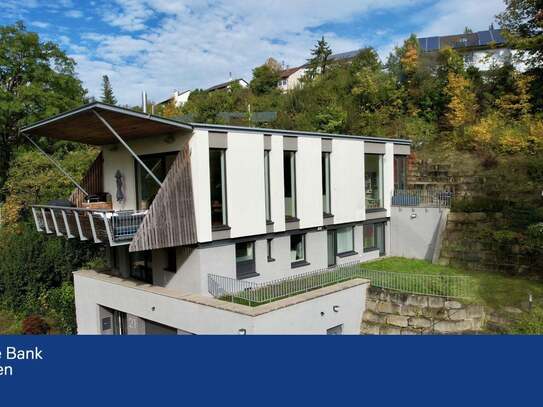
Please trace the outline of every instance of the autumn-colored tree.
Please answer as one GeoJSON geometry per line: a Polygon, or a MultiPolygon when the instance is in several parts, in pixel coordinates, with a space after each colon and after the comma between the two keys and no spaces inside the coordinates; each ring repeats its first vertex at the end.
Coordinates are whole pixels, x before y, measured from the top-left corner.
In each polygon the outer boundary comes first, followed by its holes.
{"type": "Polygon", "coordinates": [[[533,77],[516,72],[513,75],[514,81],[514,92],[505,94],[495,101],[500,112],[511,118],[519,118],[527,115],[531,110],[531,95],[529,91],[531,82],[533,77]]]}
{"type": "Polygon", "coordinates": [[[448,82],[443,93],[449,98],[449,102],[447,105],[447,110],[445,115],[448,125],[454,129],[459,128],[468,124],[475,122],[477,109],[476,108],[476,96],[472,90],[470,81],[463,76],[452,72],[448,73],[448,82]]]}

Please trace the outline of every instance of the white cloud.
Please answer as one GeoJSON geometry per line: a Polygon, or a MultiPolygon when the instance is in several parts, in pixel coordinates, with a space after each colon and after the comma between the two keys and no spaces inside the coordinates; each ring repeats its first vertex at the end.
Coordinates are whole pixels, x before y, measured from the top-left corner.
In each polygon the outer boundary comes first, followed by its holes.
{"type": "Polygon", "coordinates": [[[83,15],[82,11],[74,9],[70,10],[69,10],[64,13],[67,17],[76,18],[81,18],[83,15]]]}
{"type": "Polygon", "coordinates": [[[40,28],[44,29],[50,27],[51,24],[47,22],[37,21],[33,21],[29,23],[31,24],[30,25],[40,28]]]}

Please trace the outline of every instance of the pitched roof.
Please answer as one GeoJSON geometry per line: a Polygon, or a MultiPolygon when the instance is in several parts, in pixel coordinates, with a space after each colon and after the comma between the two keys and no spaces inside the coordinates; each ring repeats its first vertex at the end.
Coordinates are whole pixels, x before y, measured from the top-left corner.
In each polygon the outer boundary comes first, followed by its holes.
{"type": "Polygon", "coordinates": [[[473,33],[458,34],[454,35],[417,38],[423,52],[432,52],[449,47],[454,49],[475,48],[482,47],[487,48],[492,44],[503,46],[506,42],[501,33],[502,29],[492,29],[490,30],[480,31],[473,33]]]}
{"type": "Polygon", "coordinates": [[[289,77],[296,72],[302,68],[302,66],[298,66],[300,67],[295,67],[286,69],[279,72],[279,75],[281,79],[285,79],[289,77]]]}
{"type": "Polygon", "coordinates": [[[244,79],[240,78],[236,79],[234,79],[227,82],[222,83],[217,85],[215,85],[204,90],[207,92],[226,88],[230,85],[234,83],[238,83],[241,81],[246,82],[244,83],[248,84],[244,79]]]}

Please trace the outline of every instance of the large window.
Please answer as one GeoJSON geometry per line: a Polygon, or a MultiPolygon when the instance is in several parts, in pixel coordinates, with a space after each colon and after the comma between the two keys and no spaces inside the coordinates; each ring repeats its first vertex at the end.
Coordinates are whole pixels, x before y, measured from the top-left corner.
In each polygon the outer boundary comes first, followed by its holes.
{"type": "Polygon", "coordinates": [[[331,193],[330,170],[330,153],[325,151],[322,155],[322,180],[323,202],[323,210],[324,214],[331,214],[331,193]]]}
{"type": "Polygon", "coordinates": [[[270,151],[265,149],[264,154],[264,165],[265,187],[265,199],[266,221],[271,223],[271,201],[270,178],[270,151]]]}
{"type": "Polygon", "coordinates": [[[130,275],[132,278],[152,284],[153,283],[152,262],[152,251],[142,251],[130,253],[130,275]]]}
{"type": "Polygon", "coordinates": [[[213,227],[227,226],[226,190],[226,174],[225,149],[210,149],[209,155],[210,167],[211,208],[211,218],[213,227]]]}
{"type": "Polygon", "coordinates": [[[364,252],[379,250],[380,257],[381,256],[385,255],[385,223],[377,223],[373,224],[368,224],[363,226],[363,242],[364,252]]]}
{"type": "Polygon", "coordinates": [[[374,154],[365,154],[365,193],[366,209],[383,208],[383,170],[382,155],[374,154]]]}
{"type": "Polygon", "coordinates": [[[394,189],[398,190],[402,190],[406,189],[407,181],[407,165],[408,157],[404,156],[396,155],[394,158],[394,189]]]}
{"type": "MultiPolygon", "coordinates": [[[[137,201],[137,209],[148,209],[157,194],[160,187],[157,183],[143,167],[136,161],[136,179],[137,201]]],[[[177,152],[142,156],[139,157],[142,161],[160,181],[164,180],[169,170],[177,155],[177,152]]]]}
{"type": "Polygon", "coordinates": [[[256,276],[255,263],[254,246],[254,242],[243,242],[241,243],[236,243],[235,247],[236,253],[236,274],[238,279],[241,279],[256,276]]]}
{"type": "Polygon", "coordinates": [[[292,265],[302,264],[306,262],[305,243],[305,235],[301,234],[296,235],[291,235],[290,240],[291,261],[292,265]]]}
{"type": "Polygon", "coordinates": [[[287,220],[291,220],[296,218],[296,176],[295,153],[294,151],[284,151],[284,187],[285,209],[285,213],[287,220]]]}
{"type": "Polygon", "coordinates": [[[338,255],[354,252],[354,227],[350,226],[348,227],[338,228],[336,234],[337,238],[337,251],[338,255]]]}

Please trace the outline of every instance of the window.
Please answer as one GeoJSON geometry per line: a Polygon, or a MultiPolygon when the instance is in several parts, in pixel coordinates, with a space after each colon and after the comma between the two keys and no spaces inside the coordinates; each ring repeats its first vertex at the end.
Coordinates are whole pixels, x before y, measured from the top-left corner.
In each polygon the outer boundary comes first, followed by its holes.
{"type": "Polygon", "coordinates": [[[270,151],[265,149],[264,154],[264,165],[265,187],[265,199],[266,221],[271,223],[271,202],[270,179],[270,156],[269,158],[270,151]]]}
{"type": "Polygon", "coordinates": [[[256,276],[257,274],[255,268],[254,242],[243,242],[241,243],[236,243],[235,247],[236,255],[236,274],[238,279],[242,279],[256,276]]]}
{"type": "Polygon", "coordinates": [[[290,240],[291,261],[292,265],[299,265],[306,264],[305,243],[305,235],[301,234],[296,235],[291,235],[290,240]]]}
{"type": "Polygon", "coordinates": [[[383,208],[383,174],[382,155],[374,154],[365,154],[365,193],[366,209],[383,208]]]}
{"type": "Polygon", "coordinates": [[[210,149],[210,177],[211,199],[211,211],[212,227],[227,226],[226,195],[226,176],[225,149],[210,149]]]}
{"type": "Polygon", "coordinates": [[[331,215],[331,194],[330,171],[330,152],[326,152],[322,154],[322,180],[323,202],[323,210],[324,214],[331,215]]]}
{"type": "MultiPolygon", "coordinates": [[[[145,210],[149,208],[157,193],[160,187],[145,169],[136,161],[136,174],[137,208],[145,210]]],[[[177,155],[177,152],[172,152],[170,153],[160,154],[141,156],[139,157],[142,161],[160,181],[164,180],[177,155]]]]}
{"type": "Polygon", "coordinates": [[[273,239],[269,238],[271,239],[267,239],[267,258],[268,262],[270,262],[275,261],[275,260],[272,255],[272,249],[273,239]]]}
{"type": "Polygon", "coordinates": [[[407,187],[407,162],[408,156],[403,156],[395,155],[394,158],[394,190],[405,190],[407,187]]]}
{"type": "Polygon", "coordinates": [[[377,223],[373,224],[368,224],[363,226],[363,242],[364,252],[379,250],[380,257],[381,256],[385,255],[385,223],[377,223]]]}
{"type": "Polygon", "coordinates": [[[151,284],[153,283],[152,260],[152,251],[142,251],[140,252],[136,252],[130,253],[130,276],[135,279],[151,284]]]}
{"type": "Polygon", "coordinates": [[[343,324],[341,324],[327,329],[326,334],[329,335],[342,335],[343,333],[343,324]]]}
{"type": "Polygon", "coordinates": [[[116,247],[111,247],[110,249],[111,251],[112,257],[111,264],[112,262],[112,267],[115,271],[116,270],[119,268],[118,258],[117,249],[116,247]]]}
{"type": "Polygon", "coordinates": [[[337,229],[336,235],[337,237],[337,252],[339,255],[349,253],[354,253],[354,227],[350,227],[345,227],[337,229]]]}
{"type": "Polygon", "coordinates": [[[166,266],[165,271],[175,272],[177,271],[177,267],[176,250],[175,248],[170,248],[166,249],[166,266]]]}
{"type": "Polygon", "coordinates": [[[285,208],[285,213],[287,220],[296,219],[296,179],[295,156],[295,151],[284,151],[284,186],[285,208]]]}
{"type": "Polygon", "coordinates": [[[336,231],[334,230],[328,230],[327,233],[327,249],[328,267],[331,267],[336,265],[336,257],[337,253],[336,246],[336,231]]]}

